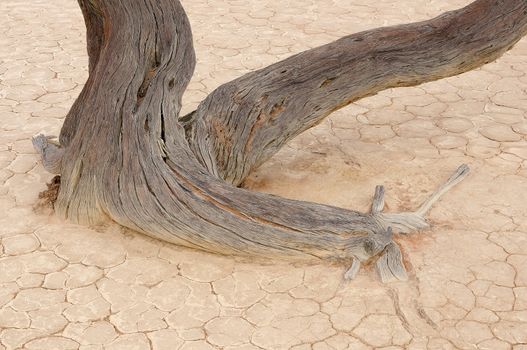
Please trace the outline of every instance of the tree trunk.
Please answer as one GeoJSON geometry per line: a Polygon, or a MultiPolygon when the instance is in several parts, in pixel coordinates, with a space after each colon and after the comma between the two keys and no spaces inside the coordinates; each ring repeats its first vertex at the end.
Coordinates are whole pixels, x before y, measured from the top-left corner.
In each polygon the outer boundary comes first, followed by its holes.
{"type": "MultiPolygon", "coordinates": [[[[379,253],[397,258],[397,250],[392,241],[389,226],[415,228],[424,227],[424,221],[411,213],[399,217],[380,214],[382,191],[378,191],[372,213],[361,213],[324,205],[286,199],[235,187],[256,167],[274,154],[290,139],[318,123],[333,111],[361,98],[390,87],[414,85],[467,71],[495,59],[513,46],[527,31],[527,0],[479,0],[464,8],[425,22],[377,29],[349,36],[332,43],[297,55],[221,86],[203,101],[195,112],[179,120],[181,97],[192,75],[195,62],[190,26],[181,4],[175,0],[79,0],[87,27],[90,77],[65,121],[60,137],[60,157],[61,188],[55,207],[57,213],[71,221],[92,224],[108,218],[122,225],[169,242],[219,253],[310,259],[363,261],[379,253]]],[[[463,167],[447,184],[453,185],[467,173],[463,167]]],[[[40,149],[44,156],[56,148],[43,146],[46,142],[41,139],[40,149]]]]}

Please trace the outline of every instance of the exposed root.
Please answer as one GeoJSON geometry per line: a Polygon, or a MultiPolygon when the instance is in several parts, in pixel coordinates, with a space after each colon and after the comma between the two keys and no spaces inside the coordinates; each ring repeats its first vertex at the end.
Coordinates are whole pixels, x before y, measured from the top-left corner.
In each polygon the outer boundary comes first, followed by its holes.
{"type": "MultiPolygon", "coordinates": [[[[377,186],[374,195],[370,212],[375,219],[386,229],[386,233],[390,241],[377,258],[376,265],[376,270],[380,278],[383,283],[400,280],[405,282],[408,278],[401,251],[398,245],[392,241],[392,228],[404,234],[420,230],[429,226],[425,219],[425,215],[430,209],[441,197],[444,194],[467,176],[469,172],[469,167],[463,163],[456,171],[453,175],[430,196],[415,212],[395,213],[381,213],[385,205],[384,197],[385,191],[384,186],[377,186]]],[[[360,261],[356,258],[349,269],[345,274],[345,279],[354,279],[356,276],[361,266],[360,261]]]]}
{"type": "Polygon", "coordinates": [[[384,188],[381,186],[377,186],[372,206],[371,212],[379,221],[385,227],[392,227],[396,232],[405,234],[428,228],[429,224],[425,221],[425,216],[431,208],[443,195],[466,177],[469,173],[470,169],[465,163],[459,167],[449,179],[443,184],[414,212],[392,213],[381,213],[384,203],[384,188]]]}
{"type": "Polygon", "coordinates": [[[354,257],[352,264],[352,265],[347,271],[344,276],[345,279],[352,280],[356,277],[359,271],[361,266],[361,261],[355,258],[354,257]]]}
{"type": "Polygon", "coordinates": [[[385,283],[399,280],[402,281],[406,281],[408,278],[407,273],[405,267],[403,263],[402,256],[399,246],[395,242],[391,242],[386,248],[379,258],[376,263],[376,270],[382,282],[385,283]]]}

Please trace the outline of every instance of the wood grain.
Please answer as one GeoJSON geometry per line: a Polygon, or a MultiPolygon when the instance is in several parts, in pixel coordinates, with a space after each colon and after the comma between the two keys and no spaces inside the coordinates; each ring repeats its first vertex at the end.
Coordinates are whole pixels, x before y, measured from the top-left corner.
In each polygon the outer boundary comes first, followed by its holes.
{"type": "Polygon", "coordinates": [[[392,242],[391,233],[379,216],[313,203],[291,200],[235,187],[256,167],[275,153],[290,139],[318,123],[333,111],[361,98],[390,87],[414,85],[467,71],[499,57],[527,32],[527,0],[479,0],[463,9],[445,14],[430,21],[378,29],[352,35],[329,44],[297,55],[223,85],[203,101],[194,113],[179,120],[181,98],[193,73],[195,62],[190,25],[181,4],[174,0],[79,0],[87,26],[90,78],[66,119],[61,134],[61,187],[55,207],[57,213],[71,221],[92,224],[110,219],[130,228],[169,242],[219,253],[295,259],[321,259],[333,261],[363,261],[384,251],[392,242]]]}
{"type": "Polygon", "coordinates": [[[362,98],[373,95],[388,88],[416,85],[466,72],[495,60],[512,47],[527,31],[527,0],[478,0],[464,8],[443,14],[436,18],[422,22],[375,29],[354,34],[320,47],[309,50],[257,71],[245,75],[219,87],[206,98],[195,111],[188,116],[187,136],[192,149],[200,161],[210,172],[237,186],[256,168],[272,156],[294,137],[317,124],[334,111],[362,98]]]}

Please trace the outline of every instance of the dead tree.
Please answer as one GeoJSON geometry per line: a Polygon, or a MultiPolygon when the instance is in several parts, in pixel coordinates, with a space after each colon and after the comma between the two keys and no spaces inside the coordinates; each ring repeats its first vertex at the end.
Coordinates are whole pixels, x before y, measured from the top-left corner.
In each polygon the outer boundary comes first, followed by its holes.
{"type": "Polygon", "coordinates": [[[55,206],[55,213],[74,222],[93,224],[109,219],[129,228],[168,242],[217,253],[300,259],[316,259],[353,262],[346,276],[352,278],[362,262],[376,256],[378,270],[383,280],[406,277],[398,246],[392,240],[392,229],[407,232],[428,226],[422,217],[437,198],[466,175],[468,168],[464,165],[415,213],[383,214],[383,187],[377,188],[370,214],[320,204],[291,200],[267,194],[253,192],[237,187],[249,173],[268,159],[291,139],[320,122],[332,112],[354,101],[392,87],[411,86],[462,73],[494,60],[512,47],[527,32],[527,0],[478,0],[463,8],[423,22],[375,29],[351,35],[317,48],[306,51],[222,85],[214,91],[190,114],[180,118],[181,98],[193,73],[195,61],[190,25],[181,4],[176,0],[78,0],[86,22],[90,77],[66,118],[60,134],[60,144],[51,143],[44,135],[33,139],[47,169],[61,175],[60,191],[55,206]]]}

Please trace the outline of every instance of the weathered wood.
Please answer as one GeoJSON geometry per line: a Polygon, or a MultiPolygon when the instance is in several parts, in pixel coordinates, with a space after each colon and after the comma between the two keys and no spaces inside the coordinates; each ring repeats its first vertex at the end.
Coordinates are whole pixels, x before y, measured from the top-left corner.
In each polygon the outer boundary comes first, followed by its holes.
{"type": "Polygon", "coordinates": [[[104,17],[106,28],[103,47],[92,73],[94,83],[87,91],[78,128],[65,150],[62,162],[62,180],[60,193],[55,206],[57,213],[73,221],[95,223],[107,216],[123,225],[168,241],[215,252],[272,256],[295,256],[302,259],[311,258],[345,259],[355,254],[366,255],[381,251],[386,243],[374,238],[385,230],[369,215],[317,204],[289,200],[236,188],[210,174],[197,162],[186,141],[183,129],[176,117],[179,113],[181,96],[190,78],[194,64],[191,35],[187,19],[179,3],[171,0],[159,1],[114,1],[90,2],[98,5],[96,11],[104,17]]]}
{"type": "Polygon", "coordinates": [[[392,213],[382,213],[381,211],[384,204],[383,196],[384,194],[384,189],[378,187],[375,194],[374,203],[372,206],[372,215],[380,220],[379,221],[386,228],[391,227],[401,233],[408,233],[423,229],[430,227],[429,226],[424,217],[431,208],[441,197],[443,195],[464,179],[468,175],[470,170],[468,166],[463,164],[457,169],[447,181],[443,184],[414,212],[392,213]]]}
{"type": "MultiPolygon", "coordinates": [[[[89,75],[88,79],[79,95],[68,113],[60,132],[60,140],[63,147],[67,147],[77,131],[77,127],[85,127],[85,124],[79,120],[83,117],[85,106],[90,100],[88,95],[94,87],[96,76],[94,72],[98,62],[100,53],[103,47],[105,32],[102,14],[98,8],[95,1],[85,1],[77,0],[82,11],[87,30],[86,40],[89,63],[88,67],[89,75]]],[[[109,29],[107,22],[106,33],[109,29]]]]}
{"type": "Polygon", "coordinates": [[[62,161],[64,150],[59,144],[59,143],[53,140],[53,137],[47,137],[41,134],[39,134],[32,138],[32,144],[36,151],[40,154],[42,163],[44,168],[49,172],[53,174],[61,174],[62,161]]]}
{"type": "Polygon", "coordinates": [[[194,113],[185,118],[189,120],[187,133],[191,147],[202,164],[214,174],[236,185],[242,183],[246,176],[278,151],[286,143],[297,135],[319,123],[332,112],[354,101],[391,87],[412,86],[465,72],[495,60],[512,47],[527,31],[527,0],[479,0],[461,9],[447,13],[428,21],[375,29],[351,35],[323,46],[304,52],[262,69],[245,75],[219,87],[202,102],[194,113]]]}
{"type": "Polygon", "coordinates": [[[402,281],[407,280],[408,277],[402,260],[402,255],[400,249],[396,243],[392,242],[387,245],[387,247],[380,256],[376,263],[376,269],[381,281],[385,283],[400,280],[402,281]]]}
{"type": "Polygon", "coordinates": [[[391,221],[401,220],[401,216],[380,213],[383,202],[378,198],[369,214],[319,204],[291,200],[234,187],[256,166],[273,154],[289,139],[317,123],[331,112],[354,100],[391,86],[412,85],[465,71],[498,57],[525,33],[527,26],[527,2],[518,0],[501,1],[479,0],[467,8],[444,15],[432,21],[375,30],[354,35],[296,56],[226,84],[211,94],[191,116],[178,120],[181,98],[193,72],[195,61],[190,25],[182,7],[177,0],[79,0],[87,25],[90,78],[68,116],[60,136],[62,156],[60,160],[61,185],[55,209],[58,214],[76,222],[92,224],[109,218],[125,226],[169,242],[219,253],[302,259],[344,260],[358,263],[350,274],[354,276],[361,262],[379,254],[385,257],[389,267],[397,267],[397,249],[392,248],[391,221]]]}

